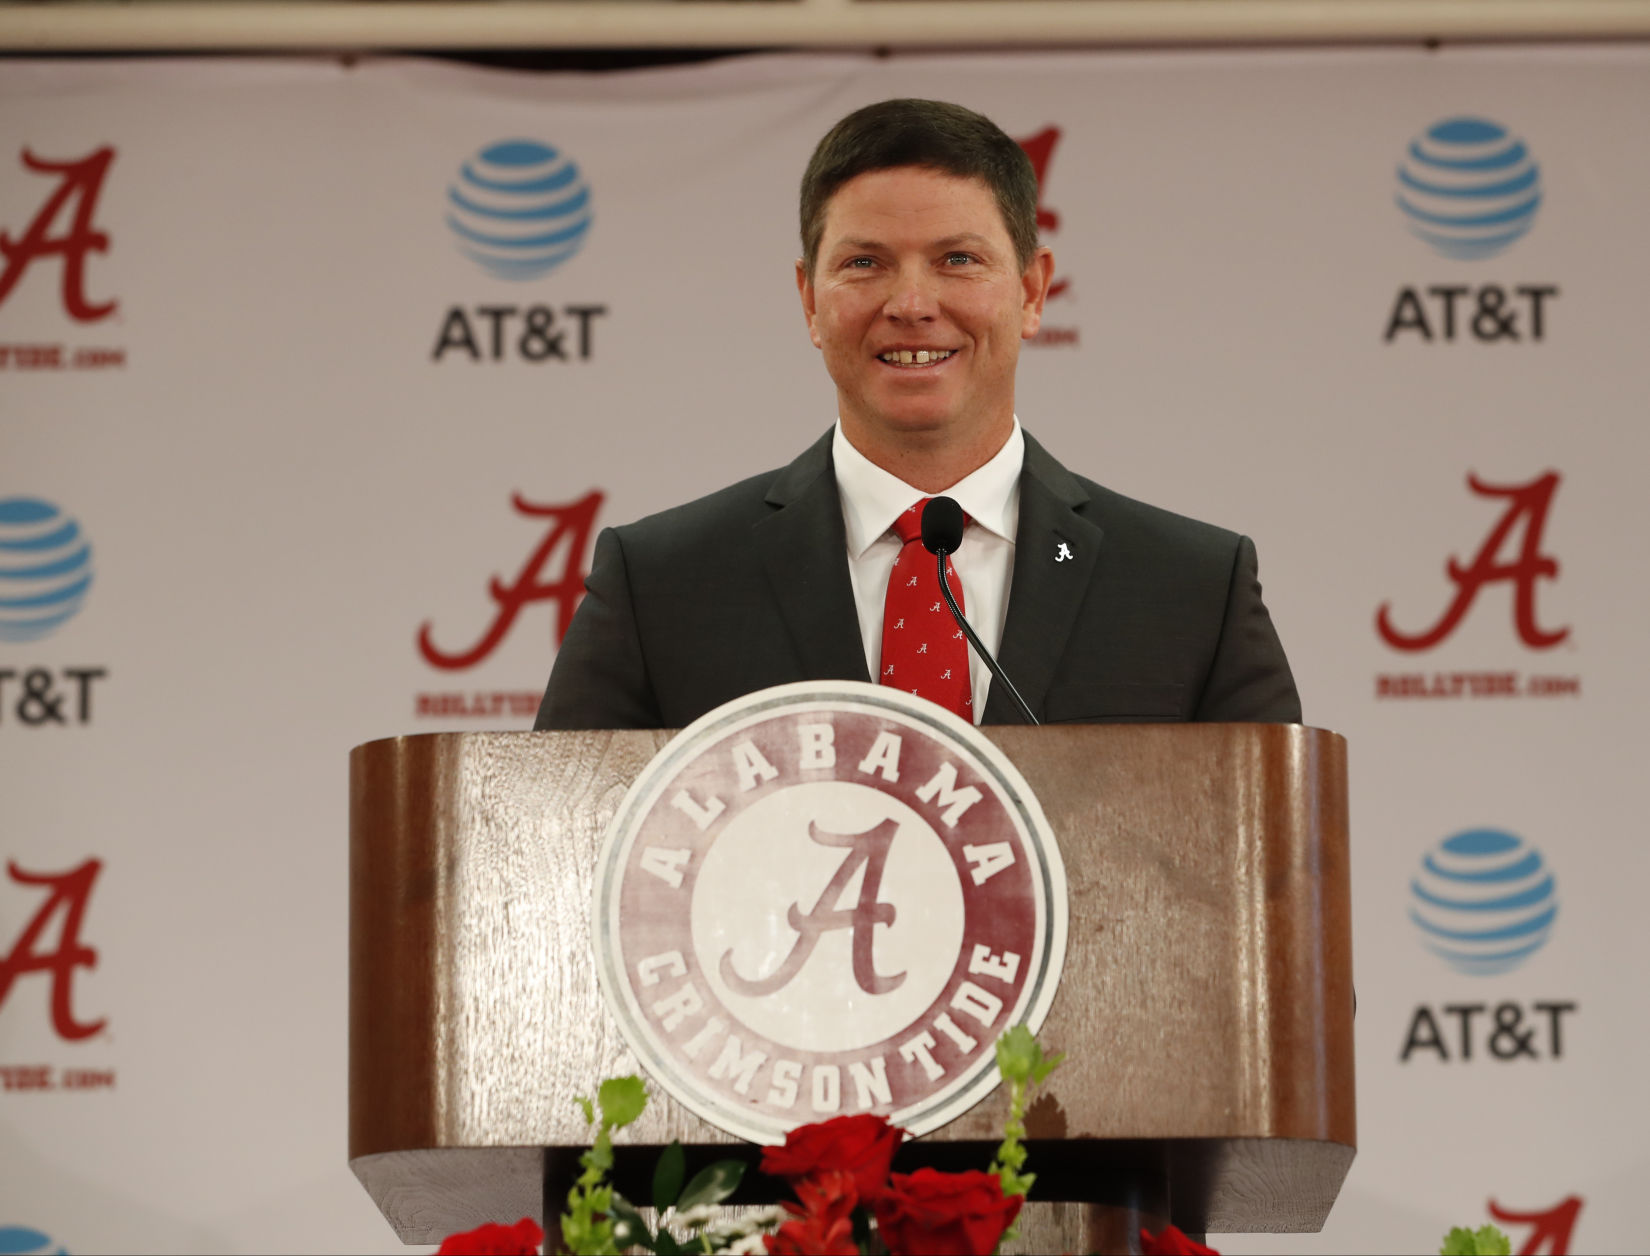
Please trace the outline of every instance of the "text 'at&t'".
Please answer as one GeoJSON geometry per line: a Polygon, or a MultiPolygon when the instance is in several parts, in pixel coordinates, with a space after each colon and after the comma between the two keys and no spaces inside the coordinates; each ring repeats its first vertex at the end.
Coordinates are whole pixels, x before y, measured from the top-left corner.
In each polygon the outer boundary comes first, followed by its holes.
{"type": "Polygon", "coordinates": [[[478,305],[470,311],[456,304],[446,312],[430,357],[437,364],[451,355],[475,362],[525,361],[530,363],[588,361],[594,356],[595,322],[608,314],[605,305],[569,305],[557,310],[545,305],[478,305]]]}
{"type": "Polygon", "coordinates": [[[1520,284],[1509,288],[1494,284],[1475,287],[1463,285],[1407,286],[1399,290],[1387,320],[1383,340],[1389,344],[1401,339],[1448,343],[1469,339],[1484,343],[1542,342],[1545,337],[1550,304],[1561,295],[1556,284],[1520,284]]]}
{"type": "Polygon", "coordinates": [[[0,724],[9,723],[35,727],[72,724],[84,725],[92,722],[94,685],[108,677],[107,669],[100,667],[68,667],[56,670],[40,667],[25,668],[0,668],[0,724]]]}
{"type": "Polygon", "coordinates": [[[1425,1055],[1446,1063],[1492,1059],[1500,1061],[1558,1059],[1564,1058],[1566,1018],[1578,1012],[1578,1003],[1572,1000],[1531,1002],[1527,1007],[1517,1002],[1484,1003],[1451,1003],[1435,1008],[1424,1003],[1415,1007],[1399,1056],[1400,1063],[1409,1063],[1412,1056],[1425,1055]]]}

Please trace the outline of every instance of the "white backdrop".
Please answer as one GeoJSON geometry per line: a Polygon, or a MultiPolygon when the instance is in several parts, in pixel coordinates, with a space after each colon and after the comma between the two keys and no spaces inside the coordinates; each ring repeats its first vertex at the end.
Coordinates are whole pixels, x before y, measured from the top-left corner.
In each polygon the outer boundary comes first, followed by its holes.
{"type": "MultiPolygon", "coordinates": [[[[1445,1227],[1506,1210],[1550,1218],[1502,1224],[1546,1252],[1637,1248],[1650,1102],[1636,1066],[1649,1021],[1637,973],[1650,943],[1638,791],[1646,750],[1645,356],[1650,254],[1634,243],[1650,213],[1650,49],[1569,47],[1430,52],[1393,50],[887,58],[775,56],[629,74],[532,76],[413,61],[8,62],[0,73],[0,850],[25,877],[102,865],[79,900],[7,873],[0,892],[0,1250],[385,1250],[395,1243],[344,1160],[346,750],[400,731],[527,727],[553,654],[554,599],[527,599],[493,650],[466,667],[433,666],[478,644],[553,520],[512,505],[568,506],[599,490],[594,525],[621,522],[787,460],[833,420],[833,394],[795,306],[795,187],[813,142],[843,112],[888,95],[934,95],[978,107],[1025,140],[1057,127],[1043,179],[1045,233],[1067,285],[1021,364],[1020,417],[1061,460],[1118,490],[1250,533],[1310,722],[1346,733],[1352,745],[1361,1152],[1323,1235],[1217,1239],[1229,1251],[1433,1251],[1445,1227]],[[506,140],[553,149],[576,164],[588,207],[521,221],[456,210],[472,232],[561,231],[579,247],[537,278],[503,279],[461,252],[448,197],[506,140]],[[1461,970],[1428,950],[1411,912],[1460,933],[1489,917],[1418,898],[1451,894],[1446,871],[1481,871],[1499,843],[1541,863],[1499,925],[1535,948],[1491,973],[1461,970]],[[1409,230],[1399,166],[1413,179],[1487,195],[1404,194],[1421,213],[1487,220],[1455,236],[1524,234],[1482,257],[1449,257],[1409,230]],[[1426,650],[1394,649],[1376,628],[1378,607],[1411,636],[1437,624],[1459,590],[1476,595],[1455,629],[1426,650]],[[1533,485],[1559,475],[1544,512],[1528,489],[1501,548],[1459,581],[1514,500],[1468,487],[1533,485]],[[549,310],[562,355],[523,332],[531,306],[549,310]],[[1442,849],[1452,835],[1482,829],[1506,836],[1442,849]]],[[[553,585],[576,548],[564,534],[537,577],[553,585]]]]}

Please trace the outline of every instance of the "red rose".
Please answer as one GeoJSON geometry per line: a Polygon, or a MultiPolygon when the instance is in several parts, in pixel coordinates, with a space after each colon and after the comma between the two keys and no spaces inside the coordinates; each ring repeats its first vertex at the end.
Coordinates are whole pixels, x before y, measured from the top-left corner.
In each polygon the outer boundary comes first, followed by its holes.
{"type": "Polygon", "coordinates": [[[1166,1227],[1155,1237],[1143,1228],[1140,1232],[1142,1256],[1218,1256],[1216,1250],[1191,1239],[1177,1227],[1171,1224],[1166,1227]]]}
{"type": "Polygon", "coordinates": [[[875,1198],[886,1184],[893,1155],[906,1132],[881,1117],[863,1114],[839,1117],[794,1129],[787,1134],[783,1147],[765,1147],[761,1167],[763,1173],[795,1181],[824,1172],[843,1171],[853,1175],[858,1196],[867,1201],[875,1198]]]}
{"type": "Polygon", "coordinates": [[[853,1175],[842,1169],[816,1174],[796,1182],[795,1187],[800,1203],[785,1202],[783,1206],[793,1217],[773,1234],[763,1237],[768,1256],[858,1256],[859,1249],[853,1237],[852,1214],[858,1202],[853,1175]]]}
{"type": "Polygon", "coordinates": [[[448,1236],[440,1245],[437,1256],[538,1256],[544,1235],[542,1228],[533,1220],[524,1217],[512,1227],[489,1222],[473,1230],[448,1236]]]}
{"type": "Polygon", "coordinates": [[[1004,1199],[998,1175],[976,1171],[949,1174],[923,1167],[910,1175],[894,1174],[887,1189],[872,1205],[883,1242],[891,1253],[923,1253],[938,1256],[990,1256],[1007,1227],[1012,1224],[1023,1202],[1022,1195],[1004,1199]]]}

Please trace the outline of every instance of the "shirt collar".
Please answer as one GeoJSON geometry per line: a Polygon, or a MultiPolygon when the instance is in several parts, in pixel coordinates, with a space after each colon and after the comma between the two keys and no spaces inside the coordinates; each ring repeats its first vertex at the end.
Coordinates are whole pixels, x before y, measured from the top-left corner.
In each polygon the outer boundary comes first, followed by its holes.
{"type": "MultiPolygon", "coordinates": [[[[833,438],[833,461],[842,505],[849,555],[857,558],[890,529],[897,517],[925,494],[869,460],[848,442],[838,421],[833,438]]],[[[974,525],[983,527],[1012,544],[1017,532],[1019,481],[1024,459],[1025,439],[1016,415],[1010,437],[992,458],[944,492],[958,502],[974,525]]]]}

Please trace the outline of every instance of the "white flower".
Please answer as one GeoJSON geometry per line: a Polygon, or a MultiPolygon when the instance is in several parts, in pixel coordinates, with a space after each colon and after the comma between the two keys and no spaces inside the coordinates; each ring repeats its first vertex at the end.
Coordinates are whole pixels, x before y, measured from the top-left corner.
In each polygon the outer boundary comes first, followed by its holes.
{"type": "Polygon", "coordinates": [[[707,1229],[707,1233],[714,1238],[730,1238],[743,1235],[753,1230],[761,1231],[775,1227],[787,1218],[787,1214],[783,1207],[774,1205],[761,1208],[754,1208],[742,1215],[726,1218],[707,1229]]]}
{"type": "Polygon", "coordinates": [[[688,1226],[696,1228],[706,1225],[717,1217],[718,1209],[715,1205],[707,1204],[700,1204],[677,1213],[673,1220],[688,1226]]]}

